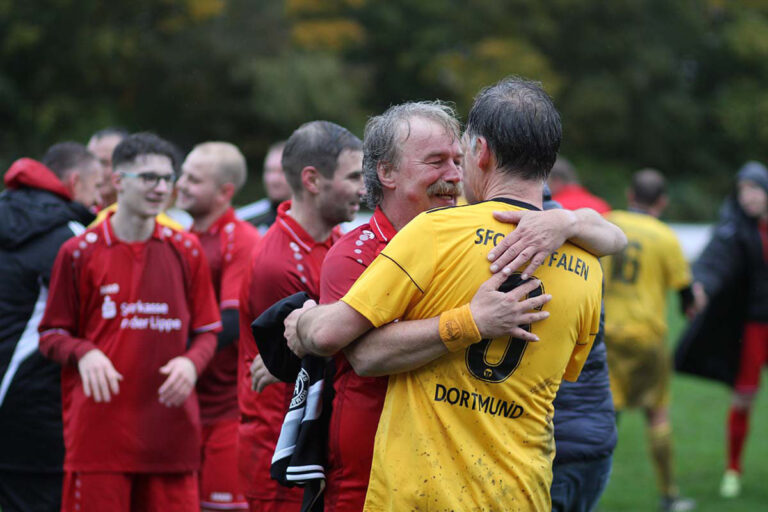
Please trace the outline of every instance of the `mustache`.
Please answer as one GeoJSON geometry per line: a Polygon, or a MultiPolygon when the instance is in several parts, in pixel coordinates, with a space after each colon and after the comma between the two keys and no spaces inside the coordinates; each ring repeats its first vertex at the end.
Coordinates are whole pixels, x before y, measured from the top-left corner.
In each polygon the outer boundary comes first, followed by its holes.
{"type": "Polygon", "coordinates": [[[451,195],[456,197],[462,194],[463,189],[461,181],[456,183],[439,180],[428,187],[426,191],[428,196],[445,195],[451,195]]]}

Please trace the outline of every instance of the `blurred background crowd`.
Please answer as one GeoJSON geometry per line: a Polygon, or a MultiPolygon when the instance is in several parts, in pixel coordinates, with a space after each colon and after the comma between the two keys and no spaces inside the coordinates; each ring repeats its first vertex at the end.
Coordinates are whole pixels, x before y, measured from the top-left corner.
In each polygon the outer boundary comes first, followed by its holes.
{"type": "MultiPolygon", "coordinates": [[[[762,84],[768,71],[768,4],[760,1],[688,0],[627,0],[606,3],[593,0],[474,0],[470,2],[382,0],[172,0],[23,2],[0,0],[0,168],[5,168],[20,155],[41,155],[53,142],[69,139],[87,141],[92,133],[106,126],[122,126],[131,131],[149,128],[188,150],[200,140],[233,140],[251,161],[260,161],[273,141],[286,138],[296,126],[310,119],[329,119],[360,133],[367,118],[393,104],[415,99],[453,100],[462,118],[479,88],[512,73],[542,81],[560,109],[564,123],[563,153],[573,161],[585,184],[613,204],[622,204],[624,186],[633,170],[645,166],[658,168],[669,177],[671,200],[668,217],[676,221],[714,220],[722,194],[736,169],[747,159],[765,160],[768,152],[768,94],[762,84]]],[[[252,179],[235,202],[241,204],[260,194],[260,180],[252,179]]]]}

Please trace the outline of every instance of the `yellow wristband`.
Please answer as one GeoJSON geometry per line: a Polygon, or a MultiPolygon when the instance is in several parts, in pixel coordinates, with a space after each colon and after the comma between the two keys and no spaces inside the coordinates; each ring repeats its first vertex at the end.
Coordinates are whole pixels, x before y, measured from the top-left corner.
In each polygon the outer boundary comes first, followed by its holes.
{"type": "Polygon", "coordinates": [[[444,312],[440,315],[439,322],[439,332],[441,340],[445,345],[449,352],[454,352],[462,349],[481,340],[481,335],[474,321],[469,304],[444,312]]]}

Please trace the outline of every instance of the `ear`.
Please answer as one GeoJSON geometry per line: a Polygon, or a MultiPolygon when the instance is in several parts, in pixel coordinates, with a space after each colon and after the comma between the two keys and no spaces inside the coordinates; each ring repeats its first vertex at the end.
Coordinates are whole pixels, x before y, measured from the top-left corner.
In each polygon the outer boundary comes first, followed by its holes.
{"type": "Polygon", "coordinates": [[[656,208],[660,213],[664,211],[668,205],[669,203],[668,195],[664,194],[659,197],[659,198],[656,203],[656,208]]]}
{"type": "Polygon", "coordinates": [[[397,172],[392,165],[388,162],[384,162],[380,161],[377,165],[377,175],[381,183],[383,188],[392,189],[396,188],[396,181],[394,175],[395,172],[397,172]]]}
{"type": "Polygon", "coordinates": [[[75,170],[69,172],[66,176],[65,181],[65,186],[72,197],[75,197],[75,192],[79,186],[82,178],[80,172],[75,170]]]}
{"type": "Polygon", "coordinates": [[[225,202],[230,202],[235,194],[235,185],[232,183],[225,183],[219,187],[219,193],[224,201],[225,202]]]}
{"type": "Polygon", "coordinates": [[[625,195],[626,199],[628,205],[633,205],[635,201],[635,197],[633,192],[631,188],[627,188],[625,191],[625,195]]]}
{"type": "Polygon", "coordinates": [[[490,169],[493,162],[493,156],[486,139],[481,136],[475,136],[471,146],[471,150],[477,159],[478,167],[483,170],[487,170],[490,169]]]}
{"type": "Polygon", "coordinates": [[[122,176],[120,173],[113,170],[110,177],[112,184],[116,191],[121,191],[121,188],[122,176]]]}
{"type": "Polygon", "coordinates": [[[319,171],[315,167],[311,166],[307,166],[302,169],[301,174],[301,180],[303,188],[311,194],[316,195],[320,192],[320,186],[319,182],[321,177],[319,171]]]}

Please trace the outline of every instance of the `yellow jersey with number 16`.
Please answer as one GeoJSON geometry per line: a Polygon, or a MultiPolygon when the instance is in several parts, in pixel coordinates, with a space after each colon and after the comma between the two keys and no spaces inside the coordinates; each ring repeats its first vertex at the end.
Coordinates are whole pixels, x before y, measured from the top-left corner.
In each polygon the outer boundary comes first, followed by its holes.
{"type": "MultiPolygon", "coordinates": [[[[533,344],[509,337],[481,341],[461,351],[450,353],[417,370],[390,376],[386,398],[376,437],[371,475],[365,511],[443,510],[472,511],[550,510],[551,465],[554,454],[552,401],[563,377],[575,381],[592,345],[599,324],[602,272],[597,258],[577,247],[567,243],[551,255],[534,274],[543,284],[531,294],[551,293],[553,298],[545,307],[551,317],[529,327],[541,340],[533,344]]],[[[515,227],[493,220],[492,211],[534,209],[531,205],[507,199],[497,199],[472,205],[435,210],[420,215],[399,232],[342,299],[378,327],[395,320],[429,318],[469,302],[480,285],[491,276],[486,253],[515,227]]],[[[504,284],[510,288],[522,282],[517,273],[504,284]]]]}
{"type": "Polygon", "coordinates": [[[656,218],[648,214],[626,211],[613,211],[606,217],[624,231],[628,240],[628,246],[620,253],[603,259],[606,280],[605,287],[605,335],[609,341],[625,341],[646,346],[657,345],[664,342],[667,330],[666,311],[667,290],[681,290],[691,284],[691,273],[679,242],[673,230],[656,218]]]}

